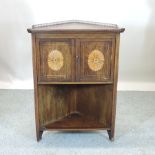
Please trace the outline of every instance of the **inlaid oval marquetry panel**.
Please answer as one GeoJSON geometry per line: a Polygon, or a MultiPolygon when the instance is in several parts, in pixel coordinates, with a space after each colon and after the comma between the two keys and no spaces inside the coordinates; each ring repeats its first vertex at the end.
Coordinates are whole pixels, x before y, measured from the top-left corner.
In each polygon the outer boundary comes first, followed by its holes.
{"type": "Polygon", "coordinates": [[[64,63],[64,59],[62,53],[58,50],[52,50],[48,55],[48,64],[49,68],[55,71],[57,71],[61,69],[62,68],[64,63]]]}
{"type": "Polygon", "coordinates": [[[98,71],[102,69],[104,64],[104,59],[105,61],[103,53],[99,50],[96,49],[92,51],[88,56],[88,64],[89,68],[93,71],[98,71]]]}

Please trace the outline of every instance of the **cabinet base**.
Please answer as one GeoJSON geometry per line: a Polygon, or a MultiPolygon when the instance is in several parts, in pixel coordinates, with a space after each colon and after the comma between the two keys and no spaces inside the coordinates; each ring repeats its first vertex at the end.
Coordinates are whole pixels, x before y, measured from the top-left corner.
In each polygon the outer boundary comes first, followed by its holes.
{"type": "MultiPolygon", "coordinates": [[[[95,131],[94,130],[96,131],[97,129],[56,129],[56,130],[61,131],[87,131],[85,130],[89,131],[87,130],[91,131],[95,131]]],[[[114,141],[114,132],[111,132],[113,131],[108,129],[107,131],[109,138],[110,141],[114,141]]],[[[37,141],[39,142],[42,138],[43,131],[39,131],[37,134],[37,141]]],[[[53,129],[51,129],[51,130],[55,130],[53,129]]],[[[102,130],[100,129],[98,129],[98,130],[102,130]]],[[[49,130],[50,130],[50,129],[49,129],[49,130]]]]}
{"type": "Polygon", "coordinates": [[[38,131],[36,135],[37,141],[40,141],[42,138],[43,131],[38,131]]]}
{"type": "Polygon", "coordinates": [[[112,130],[107,130],[108,135],[110,140],[113,141],[114,141],[114,132],[113,134],[112,130]]]}

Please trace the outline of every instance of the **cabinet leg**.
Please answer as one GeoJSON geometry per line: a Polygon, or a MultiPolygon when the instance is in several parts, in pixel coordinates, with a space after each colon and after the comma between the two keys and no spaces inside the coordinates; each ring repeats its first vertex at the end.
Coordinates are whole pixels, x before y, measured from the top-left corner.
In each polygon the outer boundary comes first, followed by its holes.
{"type": "Polygon", "coordinates": [[[114,132],[111,130],[107,130],[108,135],[110,140],[113,141],[114,141],[114,132]]]}
{"type": "Polygon", "coordinates": [[[36,137],[37,135],[37,141],[40,141],[42,138],[43,131],[38,131],[36,137]]]}

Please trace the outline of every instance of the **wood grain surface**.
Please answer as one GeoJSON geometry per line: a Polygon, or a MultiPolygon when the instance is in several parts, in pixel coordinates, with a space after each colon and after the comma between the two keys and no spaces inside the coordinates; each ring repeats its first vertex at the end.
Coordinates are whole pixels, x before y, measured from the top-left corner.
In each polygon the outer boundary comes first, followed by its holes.
{"type": "Polygon", "coordinates": [[[32,33],[33,61],[34,89],[35,101],[36,138],[38,142],[42,137],[43,130],[66,130],[71,131],[82,130],[107,130],[110,140],[114,140],[116,105],[118,71],[119,40],[121,32],[125,30],[119,28],[115,25],[110,25],[104,26],[98,25],[93,25],[89,23],[69,23],[67,26],[64,22],[63,24],[54,24],[33,26],[33,28],[27,30],[32,33]]]}

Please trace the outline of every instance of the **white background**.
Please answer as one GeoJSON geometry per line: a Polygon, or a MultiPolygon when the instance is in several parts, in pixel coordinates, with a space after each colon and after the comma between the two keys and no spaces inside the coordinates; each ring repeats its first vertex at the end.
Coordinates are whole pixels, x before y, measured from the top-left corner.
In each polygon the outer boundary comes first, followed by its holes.
{"type": "Polygon", "coordinates": [[[100,22],[115,23],[127,29],[121,36],[120,52],[119,83],[118,88],[121,90],[155,90],[155,0],[75,0],[45,0],[41,1],[37,0],[0,0],[0,88],[7,89],[29,89],[33,88],[31,45],[31,38],[29,33],[25,30],[33,24],[69,20],[73,19],[100,22]]]}

